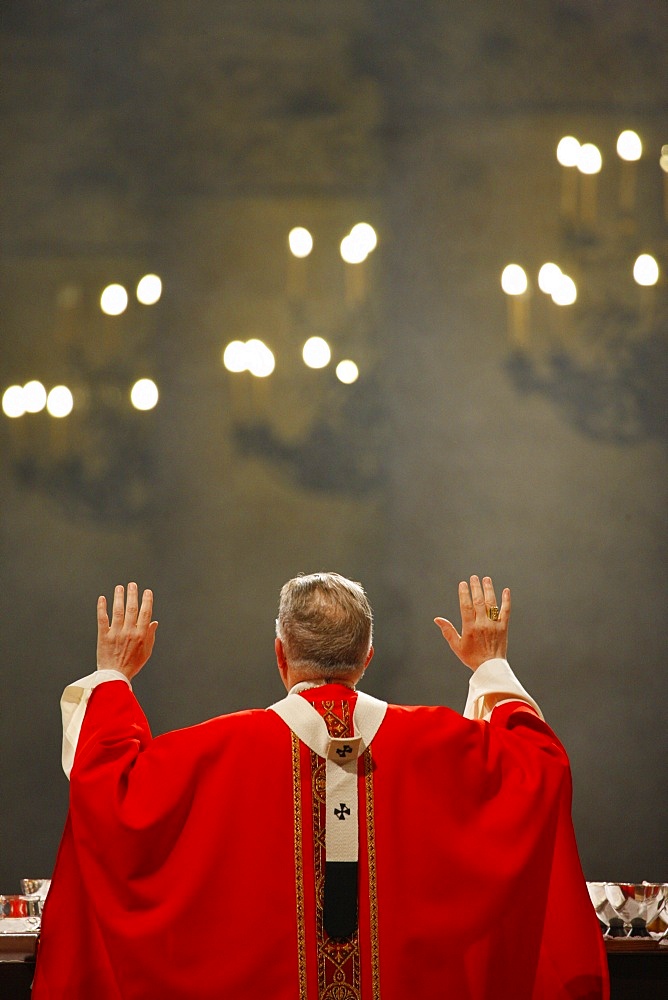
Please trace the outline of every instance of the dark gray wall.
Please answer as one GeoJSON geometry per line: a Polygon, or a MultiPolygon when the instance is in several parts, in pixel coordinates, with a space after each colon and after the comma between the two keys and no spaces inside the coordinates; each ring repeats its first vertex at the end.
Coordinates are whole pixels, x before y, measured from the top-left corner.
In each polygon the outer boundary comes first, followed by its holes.
{"type": "Polygon", "coordinates": [[[81,408],[55,430],[46,417],[1,422],[0,619],[2,824],[0,890],[50,871],[66,810],[67,786],[59,766],[58,697],[65,683],[94,669],[95,597],[132,578],[154,589],[160,627],[154,660],[135,685],[156,732],[196,722],[214,713],[267,703],[281,694],[273,663],[273,622],[279,585],[298,571],[332,567],[365,582],[376,611],[376,653],[367,688],[394,701],[463,704],[468,674],[444,647],[431,619],[455,614],[458,579],[487,571],[514,591],[511,660],[570,750],[575,778],[575,818],[586,875],[593,878],[666,880],[664,767],[666,556],[666,220],[658,153],[667,136],[665,57],[668,14],[664,3],[533,2],[507,3],[296,2],[68,3],[7,2],[3,9],[1,387],[33,377],[78,384],[81,408]],[[599,144],[604,156],[594,227],[562,217],[556,142],[566,132],[599,144]],[[158,306],[106,321],[95,299],[108,280],[131,282],[148,269],[163,275],[165,292],[158,306]],[[362,217],[378,226],[380,244],[366,269],[364,302],[348,299],[337,242],[362,217]],[[498,276],[511,259],[526,265],[532,280],[527,351],[514,351],[498,276]],[[263,383],[223,372],[219,354],[229,339],[262,336],[277,353],[277,371],[263,383]],[[302,366],[298,346],[310,331],[329,336],[338,355],[359,358],[363,378],[352,388],[302,366]],[[646,145],[633,218],[620,216],[615,139],[623,127],[640,131],[646,145]],[[537,267],[554,258],[579,282],[579,303],[563,315],[535,289],[537,267]],[[650,316],[626,266],[641,249],[654,251],[664,269],[650,316]],[[152,374],[161,387],[161,403],[151,414],[129,414],[118,389],[140,374],[152,374]],[[284,237],[294,223],[312,227],[317,245],[304,277],[290,270],[284,237]]]}

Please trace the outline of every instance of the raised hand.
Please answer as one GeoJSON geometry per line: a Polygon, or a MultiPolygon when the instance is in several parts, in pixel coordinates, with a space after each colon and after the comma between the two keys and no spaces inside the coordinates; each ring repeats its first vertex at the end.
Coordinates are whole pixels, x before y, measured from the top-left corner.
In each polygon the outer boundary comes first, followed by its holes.
{"type": "Polygon", "coordinates": [[[153,595],[151,590],[144,590],[142,598],[141,608],[138,608],[138,589],[136,583],[128,583],[126,604],[123,585],[116,586],[114,593],[111,624],[108,619],[106,597],[100,596],[97,603],[97,622],[98,626],[97,647],[97,669],[114,669],[121,672],[130,680],[141,670],[151,655],[154,643],[158,622],[151,620],[153,604],[153,595]]]}
{"type": "Polygon", "coordinates": [[[484,577],[482,581],[475,575],[470,577],[470,585],[464,581],[460,582],[458,591],[462,623],[461,635],[449,620],[439,617],[433,619],[452,650],[461,661],[474,671],[486,660],[498,657],[505,658],[507,650],[507,638],[511,606],[510,589],[503,590],[501,607],[498,609],[493,583],[490,577],[484,577]],[[494,620],[488,613],[492,609],[497,609],[499,617],[494,620]]]}

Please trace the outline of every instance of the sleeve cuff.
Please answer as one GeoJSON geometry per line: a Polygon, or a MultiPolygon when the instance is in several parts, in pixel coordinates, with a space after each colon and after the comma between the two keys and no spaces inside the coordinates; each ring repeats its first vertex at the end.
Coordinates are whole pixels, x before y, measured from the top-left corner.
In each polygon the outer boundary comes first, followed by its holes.
{"type": "Polygon", "coordinates": [[[102,669],[74,682],[66,687],[61,698],[61,709],[63,729],[62,760],[63,770],[69,779],[87,706],[91,693],[96,687],[105,682],[123,680],[131,689],[131,684],[124,674],[112,669],[102,669]]]}
{"type": "Polygon", "coordinates": [[[463,714],[465,718],[489,721],[493,708],[500,704],[510,701],[522,701],[532,707],[544,721],[544,716],[538,704],[522,686],[505,659],[495,658],[486,661],[475,670],[470,678],[468,697],[463,714]]]}

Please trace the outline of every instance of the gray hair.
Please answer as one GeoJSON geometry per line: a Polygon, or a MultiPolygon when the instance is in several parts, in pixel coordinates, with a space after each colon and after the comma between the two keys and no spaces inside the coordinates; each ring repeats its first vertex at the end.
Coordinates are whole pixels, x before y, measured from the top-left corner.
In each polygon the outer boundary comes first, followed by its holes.
{"type": "Polygon", "coordinates": [[[319,678],[332,678],[355,673],[364,667],[372,642],[372,611],[362,585],[336,573],[324,572],[308,575],[301,575],[288,581],[281,590],[278,615],[276,622],[276,634],[282,643],[288,664],[308,677],[319,678]]]}

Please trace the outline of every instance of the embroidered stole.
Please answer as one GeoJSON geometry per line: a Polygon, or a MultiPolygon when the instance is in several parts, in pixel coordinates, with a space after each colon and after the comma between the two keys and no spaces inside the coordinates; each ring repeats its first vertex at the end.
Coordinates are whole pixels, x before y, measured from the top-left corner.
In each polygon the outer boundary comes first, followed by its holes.
{"type": "Polygon", "coordinates": [[[386,703],[359,692],[352,717],[348,700],[318,702],[316,708],[298,694],[294,693],[272,707],[292,730],[295,821],[295,863],[296,867],[300,984],[300,1000],[307,1000],[302,835],[303,826],[300,740],[310,751],[311,794],[306,796],[312,803],[318,980],[318,1000],[360,1000],[360,946],[358,924],[358,881],[359,833],[358,772],[363,772],[365,794],[361,807],[365,810],[366,852],[369,877],[369,908],[371,953],[368,957],[372,987],[372,1000],[380,1000],[378,959],[372,762],[370,744],[382,722],[387,707],[386,703]]]}

